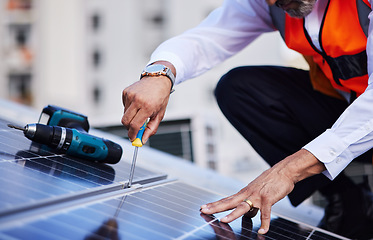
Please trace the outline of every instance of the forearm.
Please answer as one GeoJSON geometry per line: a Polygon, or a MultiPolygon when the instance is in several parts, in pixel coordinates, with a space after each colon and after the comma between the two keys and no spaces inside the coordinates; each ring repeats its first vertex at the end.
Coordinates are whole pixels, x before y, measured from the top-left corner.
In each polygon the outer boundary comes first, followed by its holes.
{"type": "Polygon", "coordinates": [[[373,110],[372,106],[373,98],[373,86],[371,82],[370,85],[364,93],[349,106],[332,127],[304,147],[325,164],[327,170],[324,174],[331,179],[333,179],[354,159],[372,148],[373,144],[373,110]]]}
{"type": "Polygon", "coordinates": [[[273,167],[273,170],[277,171],[281,174],[288,177],[294,184],[304,179],[317,174],[322,173],[325,169],[324,164],[318,160],[315,156],[305,149],[302,149],[297,152],[289,156],[281,161],[273,167]]]}

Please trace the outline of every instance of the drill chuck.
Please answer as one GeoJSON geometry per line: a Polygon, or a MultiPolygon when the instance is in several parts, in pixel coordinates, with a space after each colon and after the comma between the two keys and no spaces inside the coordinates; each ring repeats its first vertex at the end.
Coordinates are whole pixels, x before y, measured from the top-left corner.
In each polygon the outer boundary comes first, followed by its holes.
{"type": "Polygon", "coordinates": [[[26,137],[31,140],[45,145],[51,148],[58,150],[59,152],[78,157],[99,162],[115,164],[115,163],[119,162],[122,154],[122,148],[117,144],[107,139],[99,138],[77,130],[58,126],[52,126],[40,124],[28,124],[23,129],[18,127],[10,126],[23,131],[26,137]]]}
{"type": "Polygon", "coordinates": [[[59,151],[64,153],[68,151],[72,141],[72,129],[67,129],[63,127],[56,126],[52,126],[40,124],[27,124],[24,129],[24,135],[31,140],[48,146],[48,147],[59,150],[59,151]]]}

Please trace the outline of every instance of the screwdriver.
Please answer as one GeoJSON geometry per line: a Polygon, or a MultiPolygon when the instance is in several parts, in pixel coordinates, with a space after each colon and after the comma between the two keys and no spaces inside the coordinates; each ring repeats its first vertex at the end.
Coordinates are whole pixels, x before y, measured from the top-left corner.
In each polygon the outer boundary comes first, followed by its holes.
{"type": "Polygon", "coordinates": [[[132,143],[132,147],[133,145],[135,147],[134,151],[133,158],[131,166],[129,179],[127,187],[129,188],[131,187],[134,175],[135,166],[137,158],[138,148],[143,146],[142,139],[143,134],[146,128],[148,121],[147,119],[146,121],[142,126],[137,134],[135,139],[132,143]]]}

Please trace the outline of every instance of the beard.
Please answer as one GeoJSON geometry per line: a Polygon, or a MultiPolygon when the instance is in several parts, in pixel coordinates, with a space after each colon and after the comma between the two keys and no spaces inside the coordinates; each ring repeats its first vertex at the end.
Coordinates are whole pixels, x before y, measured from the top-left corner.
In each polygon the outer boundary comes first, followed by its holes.
{"type": "Polygon", "coordinates": [[[289,8],[283,10],[291,16],[291,17],[300,18],[306,17],[313,9],[314,5],[317,0],[277,0],[275,5],[281,8],[282,8],[291,2],[296,3],[299,5],[295,8],[289,8]]]}

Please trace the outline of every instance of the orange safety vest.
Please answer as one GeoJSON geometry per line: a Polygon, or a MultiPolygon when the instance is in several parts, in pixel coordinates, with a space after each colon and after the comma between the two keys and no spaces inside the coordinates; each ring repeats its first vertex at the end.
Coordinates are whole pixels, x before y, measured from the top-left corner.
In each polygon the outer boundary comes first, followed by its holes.
{"type": "Polygon", "coordinates": [[[368,15],[371,11],[370,5],[367,0],[329,0],[321,25],[320,34],[320,44],[322,51],[318,50],[313,44],[304,26],[304,19],[296,18],[291,17],[281,9],[275,6],[270,6],[270,12],[274,25],[280,32],[288,47],[302,54],[310,65],[310,77],[314,88],[319,91],[331,96],[342,98],[335,89],[350,92],[352,96],[358,96],[363,93],[368,84],[367,63],[366,45],[369,22],[368,15]]]}

